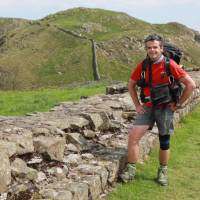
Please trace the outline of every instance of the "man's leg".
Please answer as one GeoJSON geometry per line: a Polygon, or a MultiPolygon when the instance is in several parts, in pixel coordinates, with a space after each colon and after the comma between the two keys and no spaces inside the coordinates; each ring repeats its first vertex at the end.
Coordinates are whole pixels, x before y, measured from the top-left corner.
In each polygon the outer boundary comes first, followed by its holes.
{"type": "Polygon", "coordinates": [[[156,121],[159,131],[160,150],[159,155],[160,167],[158,168],[157,181],[159,184],[164,185],[162,186],[168,185],[167,168],[168,163],[170,155],[170,135],[173,131],[174,130],[173,123],[174,112],[169,109],[171,108],[167,107],[163,107],[163,108],[156,109],[155,114],[156,121]]]}
{"type": "Polygon", "coordinates": [[[167,171],[167,167],[170,155],[170,135],[165,135],[163,136],[159,135],[160,146],[159,159],[160,163],[160,167],[158,168],[157,181],[157,182],[163,186],[169,185],[168,184],[167,171]]]}
{"type": "Polygon", "coordinates": [[[142,137],[148,129],[150,127],[147,125],[137,125],[130,131],[128,141],[128,163],[136,163],[138,159],[139,155],[139,142],[142,137]]]}
{"type": "Polygon", "coordinates": [[[142,137],[145,133],[145,132],[150,126],[154,124],[154,119],[152,115],[152,108],[150,107],[144,106],[145,112],[142,114],[137,114],[136,119],[135,117],[134,125],[133,129],[129,132],[128,145],[128,162],[125,169],[123,171],[120,175],[120,179],[121,178],[123,182],[126,182],[133,179],[135,175],[136,171],[136,163],[138,159],[139,155],[139,142],[142,137]]]}
{"type": "Polygon", "coordinates": [[[145,125],[137,125],[130,131],[128,141],[128,162],[126,168],[125,168],[120,176],[123,182],[127,182],[130,180],[134,179],[134,178],[136,171],[136,163],[138,159],[139,155],[139,142],[142,137],[149,126],[145,125]]]}
{"type": "Polygon", "coordinates": [[[167,166],[168,164],[169,159],[170,155],[170,149],[166,150],[164,150],[160,149],[159,156],[160,165],[167,166]]]}

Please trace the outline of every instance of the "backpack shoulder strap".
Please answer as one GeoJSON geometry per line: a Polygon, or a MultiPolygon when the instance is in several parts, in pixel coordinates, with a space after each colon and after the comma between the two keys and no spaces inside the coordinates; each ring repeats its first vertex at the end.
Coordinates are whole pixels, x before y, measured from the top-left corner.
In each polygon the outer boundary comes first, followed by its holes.
{"type": "Polygon", "coordinates": [[[163,58],[165,59],[164,67],[165,65],[165,70],[168,76],[171,76],[172,74],[170,70],[170,58],[168,57],[163,58]]]}
{"type": "Polygon", "coordinates": [[[145,81],[146,70],[148,62],[147,59],[144,59],[142,63],[141,75],[141,79],[145,79],[143,80],[145,81]]]}
{"type": "Polygon", "coordinates": [[[147,61],[147,59],[144,59],[142,62],[142,72],[145,71],[146,71],[147,61]]]}
{"type": "Polygon", "coordinates": [[[141,77],[141,81],[142,79],[145,83],[146,72],[147,66],[149,71],[148,73],[149,75],[149,82],[145,84],[149,84],[148,85],[150,88],[152,84],[152,65],[151,67],[152,63],[150,62],[149,61],[147,58],[143,60],[142,64],[141,77]]]}
{"type": "Polygon", "coordinates": [[[165,68],[168,78],[170,84],[173,84],[175,81],[174,75],[171,73],[170,66],[170,58],[166,57],[164,58],[165,60],[165,65],[164,63],[165,68]]]}

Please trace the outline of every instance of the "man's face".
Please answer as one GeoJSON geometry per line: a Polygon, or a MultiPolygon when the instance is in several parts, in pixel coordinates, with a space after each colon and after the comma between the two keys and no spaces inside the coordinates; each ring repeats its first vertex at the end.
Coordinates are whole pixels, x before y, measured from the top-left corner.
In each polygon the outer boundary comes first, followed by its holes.
{"type": "Polygon", "coordinates": [[[163,47],[160,46],[160,42],[156,40],[152,41],[150,41],[146,42],[146,48],[145,46],[148,55],[151,60],[154,61],[158,60],[160,57],[163,51],[163,47]]]}

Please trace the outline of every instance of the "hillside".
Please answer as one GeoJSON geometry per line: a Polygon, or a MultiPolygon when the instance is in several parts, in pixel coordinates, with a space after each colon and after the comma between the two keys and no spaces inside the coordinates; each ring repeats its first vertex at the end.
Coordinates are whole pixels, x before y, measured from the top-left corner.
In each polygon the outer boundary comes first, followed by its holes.
{"type": "Polygon", "coordinates": [[[156,33],[160,34],[167,40],[171,41],[181,48],[184,53],[182,63],[186,66],[200,66],[200,34],[196,31],[190,29],[183,25],[177,23],[161,24],[151,24],[135,18],[123,13],[99,9],[75,8],[53,14],[48,16],[40,20],[33,20],[35,21],[15,19],[0,19],[0,34],[0,89],[30,89],[42,87],[59,86],[74,82],[83,82],[93,80],[93,68],[92,39],[96,44],[96,53],[98,66],[101,79],[112,80],[128,80],[130,73],[137,62],[140,61],[145,54],[143,44],[143,40],[145,36],[151,33],[156,33]]]}

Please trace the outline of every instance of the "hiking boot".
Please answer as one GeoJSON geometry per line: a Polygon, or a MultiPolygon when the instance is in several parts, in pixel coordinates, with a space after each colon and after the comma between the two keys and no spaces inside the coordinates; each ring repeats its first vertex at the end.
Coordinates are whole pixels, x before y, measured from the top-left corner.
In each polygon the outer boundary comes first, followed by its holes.
{"type": "Polygon", "coordinates": [[[126,167],[123,171],[121,175],[120,173],[120,177],[123,182],[126,183],[129,181],[134,179],[136,172],[136,166],[137,165],[133,164],[128,163],[126,166],[126,167]]]}
{"type": "Polygon", "coordinates": [[[167,186],[168,184],[167,170],[167,166],[161,166],[158,170],[157,175],[157,179],[156,180],[159,184],[163,186],[167,186]]]}

